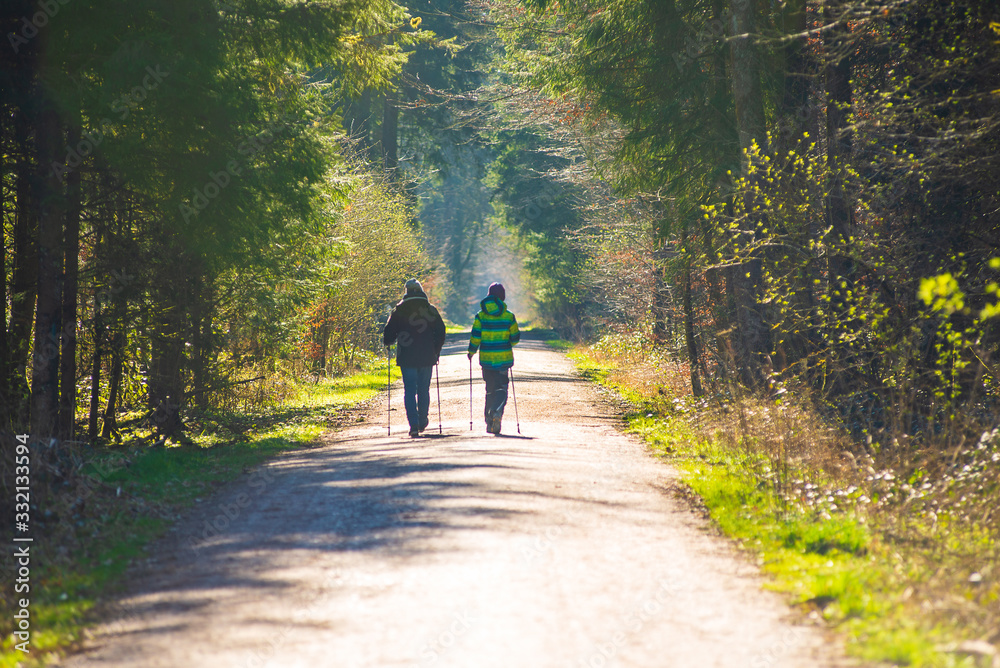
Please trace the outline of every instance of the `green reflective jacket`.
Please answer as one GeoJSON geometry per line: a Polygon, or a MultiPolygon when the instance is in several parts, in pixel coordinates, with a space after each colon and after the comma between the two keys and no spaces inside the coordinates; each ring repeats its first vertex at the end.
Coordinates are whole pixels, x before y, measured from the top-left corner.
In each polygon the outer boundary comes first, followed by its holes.
{"type": "Polygon", "coordinates": [[[481,311],[477,314],[473,325],[469,347],[469,354],[475,354],[478,348],[480,366],[500,369],[513,367],[513,359],[512,346],[519,342],[520,335],[514,314],[508,311],[504,302],[492,296],[490,296],[481,301],[481,311]]]}

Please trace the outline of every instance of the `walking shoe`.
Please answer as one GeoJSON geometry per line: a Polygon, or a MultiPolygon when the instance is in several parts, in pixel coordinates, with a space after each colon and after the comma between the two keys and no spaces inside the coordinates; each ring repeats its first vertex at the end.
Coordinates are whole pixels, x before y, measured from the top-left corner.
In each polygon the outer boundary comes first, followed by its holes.
{"type": "Polygon", "coordinates": [[[411,428],[409,431],[409,436],[412,437],[418,437],[419,435],[419,429],[415,428],[411,428]]]}
{"type": "Polygon", "coordinates": [[[488,431],[498,436],[501,432],[501,424],[502,416],[498,414],[494,414],[492,420],[491,427],[488,431]]]}

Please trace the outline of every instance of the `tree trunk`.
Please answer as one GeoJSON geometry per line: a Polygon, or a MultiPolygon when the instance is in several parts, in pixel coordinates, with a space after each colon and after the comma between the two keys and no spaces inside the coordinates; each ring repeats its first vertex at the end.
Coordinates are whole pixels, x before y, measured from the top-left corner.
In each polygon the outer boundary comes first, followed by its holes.
{"type": "Polygon", "coordinates": [[[755,258],[728,269],[726,282],[728,298],[736,315],[736,330],[734,338],[736,363],[743,383],[749,387],[761,387],[764,379],[762,368],[763,358],[770,350],[770,337],[762,306],[758,300],[758,288],[762,279],[762,261],[755,258]]]}
{"type": "MultiPolygon", "coordinates": [[[[833,334],[854,329],[856,323],[849,315],[848,291],[853,291],[854,263],[850,255],[849,245],[853,227],[853,212],[847,196],[844,179],[852,148],[852,130],[850,124],[852,98],[849,29],[844,16],[846,3],[828,2],[824,8],[824,21],[835,26],[827,31],[825,79],[827,106],[827,163],[829,171],[828,194],[826,203],[827,223],[833,233],[835,246],[829,254],[828,268],[830,307],[830,329],[833,334]]],[[[849,392],[849,374],[836,374],[832,386],[839,392],[849,392]]],[[[841,351],[844,367],[849,368],[855,364],[852,353],[846,349],[841,351]]],[[[843,368],[833,367],[835,374],[843,368]]]]}
{"type": "Polygon", "coordinates": [[[37,201],[39,208],[38,231],[38,285],[36,309],[30,408],[30,430],[33,438],[45,441],[57,434],[59,400],[58,389],[60,331],[61,327],[64,210],[60,179],[49,171],[58,160],[59,147],[63,144],[61,127],[56,110],[49,105],[39,113],[36,134],[39,194],[37,201]]]}
{"type": "MultiPolygon", "coordinates": [[[[0,430],[9,430],[14,426],[9,421],[13,419],[13,414],[8,403],[7,370],[9,355],[7,305],[7,260],[6,229],[7,203],[5,195],[7,191],[4,185],[6,171],[7,141],[6,124],[2,123],[0,127],[0,289],[0,337],[0,413],[3,417],[0,421],[0,430]]],[[[0,123],[9,115],[4,104],[0,109],[0,123]]]]}
{"type": "Polygon", "coordinates": [[[685,255],[682,273],[681,284],[682,293],[681,298],[682,304],[684,336],[689,362],[690,379],[693,396],[702,396],[704,392],[700,379],[699,370],[700,357],[695,336],[695,318],[693,306],[692,283],[692,260],[689,248],[688,223],[684,222],[681,227],[681,249],[685,255]]]}
{"type": "MultiPolygon", "coordinates": [[[[852,234],[853,214],[845,192],[844,176],[852,149],[852,130],[850,124],[852,105],[851,67],[847,23],[842,21],[829,30],[826,47],[827,63],[824,71],[827,100],[827,161],[830,174],[829,193],[827,201],[827,221],[837,238],[837,243],[847,243],[852,234]]],[[[830,255],[830,276],[834,304],[843,302],[841,282],[849,283],[854,268],[850,258],[842,251],[830,255]]],[[[831,23],[840,21],[845,8],[829,3],[825,7],[825,20],[831,23]]]]}
{"type": "MultiPolygon", "coordinates": [[[[752,0],[730,0],[732,40],[731,45],[731,76],[741,154],[742,171],[745,177],[750,174],[749,164],[752,147],[756,144],[761,154],[767,154],[769,150],[765,132],[765,118],[761,79],[761,66],[755,42],[757,38],[755,8],[752,0]]],[[[761,259],[748,255],[728,272],[727,287],[735,311],[736,335],[736,361],[744,383],[756,388],[762,384],[761,358],[769,352],[769,330],[758,298],[763,269],[761,259]]],[[[759,216],[755,215],[756,202],[746,202],[744,232],[755,233],[759,216]]]]}
{"type": "MultiPolygon", "coordinates": [[[[715,364],[710,375],[705,368],[706,380],[712,383],[725,379],[734,366],[735,322],[735,315],[726,298],[730,272],[723,268],[711,267],[706,269],[705,276],[708,287],[709,302],[712,306],[715,352],[715,364]]],[[[727,108],[732,94],[731,77],[728,73],[732,58],[731,48],[720,47],[713,52],[712,65],[714,72],[712,98],[718,108],[727,108]]],[[[715,126],[717,146],[728,146],[732,144],[732,128],[727,118],[725,122],[720,120],[715,126]]],[[[704,253],[709,257],[714,256],[719,241],[710,225],[706,226],[701,237],[704,253]]],[[[729,19],[727,0],[712,0],[712,14],[714,20],[724,25],[729,19]]],[[[720,151],[720,175],[726,167],[740,164],[736,156],[727,151],[720,151]]],[[[721,180],[715,185],[716,195],[725,199],[727,213],[732,210],[732,197],[725,193],[725,181],[721,180]]]]}
{"type": "Polygon", "coordinates": [[[398,126],[399,110],[396,104],[396,94],[387,94],[383,102],[383,114],[381,132],[382,153],[384,167],[389,173],[394,173],[398,164],[398,126]]]}
{"type": "MultiPolygon", "coordinates": [[[[79,262],[79,243],[81,208],[81,178],[79,166],[67,175],[67,202],[65,236],[65,277],[62,299],[62,346],[60,356],[60,386],[59,431],[62,438],[73,440],[75,435],[76,386],[77,366],[76,352],[77,348],[77,305],[79,278],[78,274],[79,262]]],[[[79,142],[81,134],[79,126],[73,125],[69,134],[69,145],[74,146],[79,142]]]]}
{"type": "Polygon", "coordinates": [[[768,147],[765,132],[765,117],[763,96],[761,86],[761,69],[757,46],[755,42],[757,38],[755,8],[752,0],[730,0],[732,40],[731,45],[731,75],[736,114],[737,126],[741,151],[748,151],[755,140],[762,153],[767,153],[768,147]]]}
{"type": "MultiPolygon", "coordinates": [[[[725,364],[717,364],[712,380],[722,380],[730,369],[729,363],[731,356],[731,311],[725,301],[725,296],[722,281],[726,274],[717,268],[710,268],[705,270],[705,277],[708,288],[708,300],[712,307],[714,338],[714,342],[716,350],[716,360],[725,360],[725,364]]],[[[709,376],[707,369],[705,376],[709,376]]]]}
{"type": "Polygon", "coordinates": [[[351,102],[345,115],[345,124],[350,136],[359,142],[362,152],[373,160],[378,158],[372,154],[372,91],[366,90],[358,99],[351,102]]]}
{"type": "Polygon", "coordinates": [[[125,335],[124,331],[117,331],[113,337],[110,369],[108,398],[103,418],[103,424],[101,437],[109,441],[117,430],[117,415],[121,381],[124,373],[124,361],[125,335]]]}
{"type": "Polygon", "coordinates": [[[808,145],[809,141],[804,139],[804,133],[808,131],[811,136],[815,136],[812,126],[814,118],[810,97],[814,65],[809,55],[807,41],[805,34],[808,26],[805,0],[788,0],[783,11],[783,28],[787,36],[797,36],[788,40],[783,48],[785,61],[783,86],[780,107],[781,125],[778,148],[786,153],[791,150],[796,150],[801,156],[805,152],[802,143],[808,145]]]}
{"type": "Polygon", "coordinates": [[[100,391],[102,356],[102,347],[104,336],[104,327],[99,294],[96,294],[94,308],[94,349],[91,370],[91,392],[88,425],[88,437],[91,442],[95,441],[98,435],[98,425],[100,410],[100,391]]]}
{"type": "Polygon", "coordinates": [[[317,374],[321,371],[324,375],[326,371],[328,357],[330,336],[328,323],[324,322],[317,330],[318,343],[320,347],[320,355],[317,366],[317,374]]]}
{"type": "Polygon", "coordinates": [[[179,411],[183,403],[183,383],[181,372],[184,336],[178,304],[179,300],[162,297],[154,307],[153,325],[150,337],[151,357],[149,380],[149,396],[150,406],[153,410],[153,421],[158,435],[165,437],[174,436],[181,426],[179,411]]]}
{"type": "Polygon", "coordinates": [[[13,421],[23,427],[27,422],[27,400],[29,389],[25,374],[31,347],[31,336],[37,293],[38,259],[37,252],[37,213],[34,206],[31,188],[31,168],[29,154],[29,140],[31,136],[31,128],[25,110],[19,110],[15,118],[16,137],[21,142],[20,151],[17,159],[15,193],[14,248],[12,276],[10,323],[8,335],[9,341],[9,354],[3,380],[5,384],[13,421]]]}
{"type": "Polygon", "coordinates": [[[690,377],[693,395],[699,397],[705,395],[701,384],[699,372],[699,354],[695,335],[691,272],[691,263],[690,258],[685,263],[684,272],[683,303],[685,336],[690,368],[690,377]]]}
{"type": "Polygon", "coordinates": [[[191,286],[192,292],[190,313],[192,337],[190,354],[193,385],[195,389],[192,402],[201,409],[207,408],[208,396],[206,390],[210,384],[208,369],[208,358],[210,354],[212,323],[211,315],[213,298],[211,282],[204,278],[204,272],[200,272],[200,281],[191,276],[191,286]]]}
{"type": "Polygon", "coordinates": [[[655,345],[664,345],[670,341],[670,304],[668,286],[663,277],[663,269],[658,262],[654,260],[653,271],[654,275],[653,314],[653,321],[652,340],[655,345]]]}
{"type": "MultiPolygon", "coordinates": [[[[778,162],[782,165],[791,189],[808,189],[807,177],[804,170],[798,168],[793,160],[787,157],[792,150],[800,156],[807,155],[810,145],[818,136],[818,114],[812,101],[813,86],[819,68],[810,48],[806,34],[808,27],[806,0],[789,0],[782,11],[783,30],[787,40],[783,48],[784,61],[784,76],[779,109],[780,129],[777,148],[781,153],[778,162]]],[[[813,318],[806,318],[806,322],[801,322],[791,331],[783,331],[781,335],[782,342],[775,346],[777,370],[804,360],[811,364],[821,336],[813,318]]],[[[810,263],[799,272],[790,300],[794,309],[801,313],[812,314],[815,307],[813,274],[818,274],[810,263]]],[[[825,226],[813,216],[808,216],[806,237],[810,240],[818,240],[825,226]]]]}

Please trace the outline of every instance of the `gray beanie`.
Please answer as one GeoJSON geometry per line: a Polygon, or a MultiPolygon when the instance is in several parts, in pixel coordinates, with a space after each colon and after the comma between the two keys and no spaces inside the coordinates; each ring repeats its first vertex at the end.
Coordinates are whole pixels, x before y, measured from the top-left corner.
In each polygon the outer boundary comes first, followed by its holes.
{"type": "Polygon", "coordinates": [[[415,278],[411,278],[405,282],[405,288],[407,293],[422,291],[422,287],[419,281],[415,278]]]}

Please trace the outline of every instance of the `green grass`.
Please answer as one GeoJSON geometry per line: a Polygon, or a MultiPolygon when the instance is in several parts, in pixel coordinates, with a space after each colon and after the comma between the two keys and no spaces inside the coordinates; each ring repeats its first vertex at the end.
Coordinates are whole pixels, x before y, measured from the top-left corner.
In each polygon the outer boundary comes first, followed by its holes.
{"type": "MultiPolygon", "coordinates": [[[[599,363],[585,353],[575,348],[571,344],[564,347],[569,350],[568,356],[574,363],[577,368],[585,378],[607,385],[607,377],[609,372],[614,369],[610,365],[599,363]]],[[[616,391],[621,391],[625,388],[616,387],[616,391]]],[[[556,348],[563,347],[556,343],[556,348]]]]}
{"type": "MultiPolygon", "coordinates": [[[[106,448],[96,452],[84,468],[94,490],[73,530],[73,555],[59,557],[57,549],[62,537],[39,538],[33,548],[31,605],[32,621],[31,654],[28,658],[13,648],[13,635],[3,639],[0,668],[46,665],[63,649],[79,641],[97,601],[120,585],[122,576],[131,561],[142,558],[149,543],[163,534],[177,516],[222,485],[250,471],[281,452],[310,445],[329,425],[329,420],[379,393],[387,383],[385,363],[382,368],[345,377],[297,386],[297,395],[279,407],[252,414],[214,414],[197,416],[192,422],[204,428],[192,436],[193,445],[123,449],[106,448]]],[[[398,367],[391,366],[394,378],[400,377],[398,367]]]]}
{"type": "Polygon", "coordinates": [[[556,339],[558,338],[558,334],[556,330],[541,325],[537,325],[530,321],[525,321],[519,320],[519,330],[523,333],[530,332],[534,335],[539,335],[546,340],[556,339]]]}
{"type": "MultiPolygon", "coordinates": [[[[569,354],[584,376],[614,389],[634,407],[626,417],[629,431],[642,437],[657,455],[670,460],[680,471],[683,482],[700,501],[715,524],[742,548],[750,552],[769,579],[767,587],[787,596],[790,603],[804,614],[817,616],[846,637],[848,652],[862,659],[905,666],[955,668],[976,665],[971,657],[941,650],[963,635],[956,625],[947,626],[912,614],[913,608],[904,606],[910,582],[929,575],[906,570],[907,558],[899,553],[900,546],[883,543],[864,515],[850,510],[831,513],[803,504],[789,503],[770,481],[759,474],[768,464],[765,458],[742,449],[726,448],[705,438],[690,422],[691,414],[665,412],[663,406],[609,380],[611,365],[597,363],[580,348],[569,354]]],[[[814,480],[822,483],[822,473],[807,472],[817,476],[814,480]]],[[[793,475],[808,475],[798,470],[793,475]]]]}

